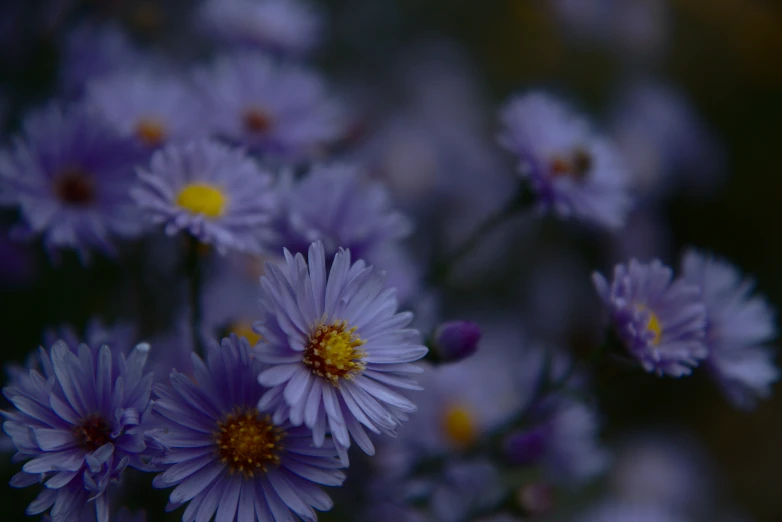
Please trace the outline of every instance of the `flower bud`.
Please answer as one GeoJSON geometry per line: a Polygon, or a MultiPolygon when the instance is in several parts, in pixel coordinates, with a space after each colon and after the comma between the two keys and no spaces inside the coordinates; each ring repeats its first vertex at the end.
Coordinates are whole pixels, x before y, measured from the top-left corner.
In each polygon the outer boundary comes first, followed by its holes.
{"type": "Polygon", "coordinates": [[[470,356],[476,352],[481,335],[480,327],[475,323],[468,321],[453,321],[440,324],[435,331],[433,339],[433,347],[441,360],[449,362],[458,361],[470,356]]]}
{"type": "Polygon", "coordinates": [[[507,436],[503,443],[503,450],[506,457],[509,462],[516,465],[533,465],[538,463],[544,456],[547,446],[547,442],[550,437],[550,430],[548,425],[542,425],[527,430],[514,432],[507,436]]]}

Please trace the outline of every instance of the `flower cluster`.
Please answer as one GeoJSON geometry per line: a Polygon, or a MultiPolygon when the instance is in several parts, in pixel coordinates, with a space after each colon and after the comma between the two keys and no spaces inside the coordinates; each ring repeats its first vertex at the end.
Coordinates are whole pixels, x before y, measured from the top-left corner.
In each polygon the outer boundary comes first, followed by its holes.
{"type": "MultiPolygon", "coordinates": [[[[775,311],[752,277],[711,251],[733,251],[716,239],[701,250],[685,246],[678,269],[668,262],[699,227],[685,202],[697,196],[699,214],[720,191],[727,172],[721,145],[681,91],[652,74],[667,67],[637,68],[665,48],[667,11],[643,0],[503,2],[473,17],[465,2],[455,2],[442,25],[482,20],[493,45],[471,48],[426,34],[428,8],[390,1],[237,0],[86,2],[0,2],[0,289],[5,356],[0,450],[13,472],[5,498],[8,521],[27,515],[49,522],[317,522],[519,522],[525,520],[592,522],[723,520],[739,508],[717,492],[717,467],[701,448],[705,432],[733,441],[724,409],[754,410],[778,381],[775,311]],[[501,48],[523,33],[518,63],[541,66],[529,76],[504,69],[503,55],[475,63],[480,48],[501,48]],[[494,100],[485,96],[516,77],[573,81],[567,99],[533,84],[494,100]],[[598,43],[622,48],[614,68],[582,52],[571,64],[573,46],[598,43]],[[703,372],[721,392],[669,379],[703,372]],[[623,76],[605,105],[593,103],[615,75],[623,76]],[[653,416],[656,424],[683,428],[651,433],[643,421],[653,416]],[[687,430],[694,406],[703,410],[697,430],[687,430]]],[[[751,255],[736,255],[773,296],[773,282],[751,255]]],[[[750,453],[755,445],[730,444],[750,453]]]]}

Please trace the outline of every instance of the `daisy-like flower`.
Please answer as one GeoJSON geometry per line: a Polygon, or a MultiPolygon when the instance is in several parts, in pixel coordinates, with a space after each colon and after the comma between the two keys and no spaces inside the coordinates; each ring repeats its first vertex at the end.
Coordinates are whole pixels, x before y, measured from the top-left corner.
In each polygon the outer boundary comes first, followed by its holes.
{"type": "Polygon", "coordinates": [[[342,130],[341,112],[332,100],[328,98],[324,82],[317,74],[301,67],[275,61],[266,55],[251,53],[238,53],[221,57],[209,70],[197,72],[195,80],[205,103],[204,111],[211,119],[211,129],[220,136],[272,157],[289,160],[303,160],[319,155],[328,144],[339,138],[342,130]]]}
{"type": "Polygon", "coordinates": [[[123,71],[91,82],[87,87],[87,101],[94,106],[119,133],[136,141],[144,148],[153,149],[170,142],[199,137],[199,133],[204,135],[202,113],[198,105],[199,100],[188,86],[180,78],[144,68],[135,70],[123,71]]]}
{"type": "Polygon", "coordinates": [[[331,431],[344,460],[352,437],[363,451],[373,455],[374,447],[365,430],[390,434],[416,409],[414,404],[393,389],[419,389],[409,376],[423,370],[412,363],[427,354],[416,330],[405,328],[412,319],[412,313],[398,313],[394,289],[385,289],[383,276],[360,260],[352,264],[349,251],[339,250],[327,275],[323,243],[315,242],[308,251],[308,261],[300,254],[294,256],[285,250],[286,264],[280,267],[268,263],[267,274],[261,278],[263,315],[255,330],[264,338],[258,346],[258,358],[273,365],[259,374],[259,382],[270,388],[261,399],[259,408],[275,407],[275,418],[289,418],[294,425],[304,424],[313,430],[315,445],[323,445],[326,432],[331,431]]]}
{"type": "Polygon", "coordinates": [[[543,399],[542,404],[533,405],[533,427],[509,434],[504,441],[504,450],[507,460],[511,463],[524,466],[539,465],[543,467],[548,477],[558,483],[571,485],[585,482],[604,471],[609,461],[607,452],[598,444],[599,422],[596,413],[584,404],[569,400],[562,400],[557,397],[550,396],[543,399]]]}
{"type": "Polygon", "coordinates": [[[265,389],[256,380],[262,367],[245,340],[232,335],[219,346],[214,341],[208,348],[206,363],[194,354],[195,381],[175,371],[170,375],[171,386],[156,385],[154,411],[164,426],[149,433],[166,449],[160,463],[168,468],[154,479],[153,485],[159,488],[176,487],[170,494],[169,511],[188,503],[182,518],[183,522],[216,520],[220,522],[285,521],[301,518],[309,522],[317,520],[313,508],[323,511],[331,508],[332,502],[319,485],[339,486],[345,478],[333,443],[327,440],[319,449],[313,446],[311,432],[304,427],[294,427],[289,422],[274,423],[268,411],[255,407],[265,389]]]}
{"type": "Polygon", "coordinates": [[[83,106],[74,106],[67,110],[50,106],[29,115],[25,120],[22,136],[17,139],[11,151],[0,159],[0,202],[20,208],[23,221],[15,232],[24,237],[42,236],[45,245],[52,255],[62,248],[76,249],[85,262],[89,257],[89,250],[95,248],[107,254],[115,253],[111,241],[114,236],[133,237],[142,231],[142,220],[128,193],[134,180],[133,168],[141,157],[135,144],[118,136],[97,114],[83,106]]]}
{"type": "Polygon", "coordinates": [[[94,509],[98,522],[108,522],[110,510],[107,491],[112,484],[118,482],[127,467],[146,468],[145,458],[152,456],[153,446],[148,445],[144,435],[144,427],[148,418],[153,375],[143,370],[149,348],[146,344],[137,345],[126,359],[122,354],[115,354],[106,344],[95,352],[83,344],[75,354],[64,342],[57,342],[48,353],[40,349],[45,376],[32,369],[29,377],[15,386],[6,387],[3,392],[16,409],[1,413],[5,419],[3,430],[11,437],[21,460],[27,460],[21,471],[11,479],[11,486],[22,487],[44,482],[45,488],[26,510],[30,516],[49,510],[53,522],[69,522],[76,519],[86,510],[94,509]]]}
{"type": "Polygon", "coordinates": [[[372,256],[389,244],[393,244],[409,235],[412,225],[403,215],[393,209],[389,193],[382,184],[363,179],[358,167],[337,164],[328,166],[314,166],[308,174],[295,184],[286,177],[282,182],[282,210],[275,226],[280,250],[284,247],[295,253],[306,253],[311,243],[318,240],[323,242],[327,258],[332,257],[340,247],[350,250],[354,257],[373,261],[372,256]]]}
{"type": "Polygon", "coordinates": [[[297,0],[204,0],[198,14],[198,20],[201,26],[216,39],[230,45],[238,45],[265,50],[284,55],[302,55],[313,49],[320,40],[322,25],[320,13],[310,4],[297,0]]]}
{"type": "Polygon", "coordinates": [[[213,245],[221,252],[233,249],[243,251],[260,252],[263,242],[263,231],[270,222],[277,200],[272,189],[272,176],[262,169],[240,149],[232,148],[214,141],[200,140],[179,145],[172,144],[156,152],[152,157],[149,167],[139,171],[139,181],[131,195],[153,223],[164,224],[166,234],[173,235],[185,230],[202,242],[213,245]]]}
{"type": "Polygon", "coordinates": [[[533,93],[512,99],[502,110],[501,119],[505,128],[499,136],[500,143],[520,158],[520,174],[528,180],[542,210],[552,210],[562,217],[572,217],[607,228],[617,228],[623,225],[631,204],[627,191],[627,177],[617,153],[609,142],[593,132],[587,121],[574,114],[571,109],[550,96],[540,93],[533,93]]]}
{"type": "Polygon", "coordinates": [[[612,282],[608,281],[602,274],[594,273],[592,279],[598,293],[610,313],[613,328],[630,353],[639,360],[645,371],[677,377],[689,374],[710,353],[705,342],[706,326],[706,309],[703,303],[700,288],[681,278],[674,279],[672,270],[657,260],[645,264],[633,259],[626,265],[621,263],[615,267],[612,282]]]}
{"type": "Polygon", "coordinates": [[[682,273],[685,280],[701,288],[707,316],[706,342],[710,353],[704,365],[722,388],[727,397],[735,406],[746,409],[754,407],[758,398],[767,398],[771,392],[771,385],[779,379],[779,372],[774,363],[774,349],[767,344],[776,336],[775,313],[762,296],[753,295],[754,283],[751,279],[745,278],[735,267],[724,261],[713,258],[691,249],[684,256],[682,263],[682,273]]]}

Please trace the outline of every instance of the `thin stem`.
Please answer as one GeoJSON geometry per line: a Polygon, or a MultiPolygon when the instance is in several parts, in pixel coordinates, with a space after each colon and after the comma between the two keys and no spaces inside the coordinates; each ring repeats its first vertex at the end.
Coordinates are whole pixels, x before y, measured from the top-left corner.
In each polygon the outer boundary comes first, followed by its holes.
{"type": "Polygon", "coordinates": [[[201,300],[202,270],[199,250],[200,244],[197,238],[190,236],[188,240],[186,258],[186,271],[189,289],[190,311],[190,325],[194,351],[200,355],[204,355],[204,352],[200,329],[202,321],[201,312],[201,300]]]}
{"type": "Polygon", "coordinates": [[[466,240],[441,260],[435,263],[434,268],[430,274],[429,280],[435,284],[443,282],[458,263],[478,246],[481,241],[501,225],[530,206],[533,201],[532,195],[524,184],[520,184],[517,192],[514,198],[508,202],[504,208],[479,225],[466,240]]]}

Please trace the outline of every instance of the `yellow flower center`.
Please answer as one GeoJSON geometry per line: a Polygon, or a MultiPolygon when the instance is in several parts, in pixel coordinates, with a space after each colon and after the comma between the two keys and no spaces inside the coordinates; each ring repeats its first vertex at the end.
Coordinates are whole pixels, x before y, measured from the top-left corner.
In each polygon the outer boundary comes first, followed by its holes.
{"type": "Polygon", "coordinates": [[[648,330],[654,333],[654,337],[652,341],[652,345],[657,345],[660,343],[662,334],[662,328],[661,324],[657,315],[650,311],[649,312],[649,320],[647,326],[648,330]]]}
{"type": "Polygon", "coordinates": [[[465,448],[471,445],[477,438],[477,431],[474,418],[472,412],[464,406],[458,405],[453,405],[448,407],[442,420],[442,426],[445,433],[452,444],[459,448],[465,448]]]}
{"type": "Polygon", "coordinates": [[[212,185],[199,183],[193,183],[184,187],[179,193],[176,200],[177,205],[195,214],[202,214],[210,218],[217,218],[224,214],[227,201],[226,195],[218,188],[212,185]]]}
{"type": "Polygon", "coordinates": [[[229,328],[229,333],[233,333],[239,337],[243,337],[248,340],[249,344],[253,346],[259,342],[262,338],[262,336],[253,331],[251,322],[240,320],[231,324],[229,328]]]}
{"type": "Polygon", "coordinates": [[[366,343],[356,333],[356,327],[349,328],[345,321],[335,321],[329,325],[318,324],[309,337],[309,342],[304,353],[303,361],[315,375],[319,376],[331,382],[333,386],[338,386],[340,378],[349,379],[364,370],[366,364],[361,360],[366,354],[357,348],[366,343]]]}
{"type": "Polygon", "coordinates": [[[136,137],[146,145],[150,147],[156,147],[162,144],[166,137],[166,129],[161,121],[151,118],[141,118],[137,124],[135,129],[136,137]]]}
{"type": "Polygon", "coordinates": [[[280,455],[282,448],[281,441],[284,437],[285,433],[272,423],[269,416],[261,416],[260,412],[254,407],[248,407],[227,415],[224,420],[218,423],[218,429],[213,435],[222,464],[226,465],[231,473],[237,472],[241,473],[248,479],[252,478],[256,472],[265,473],[269,466],[277,466],[280,462],[280,455]]]}

